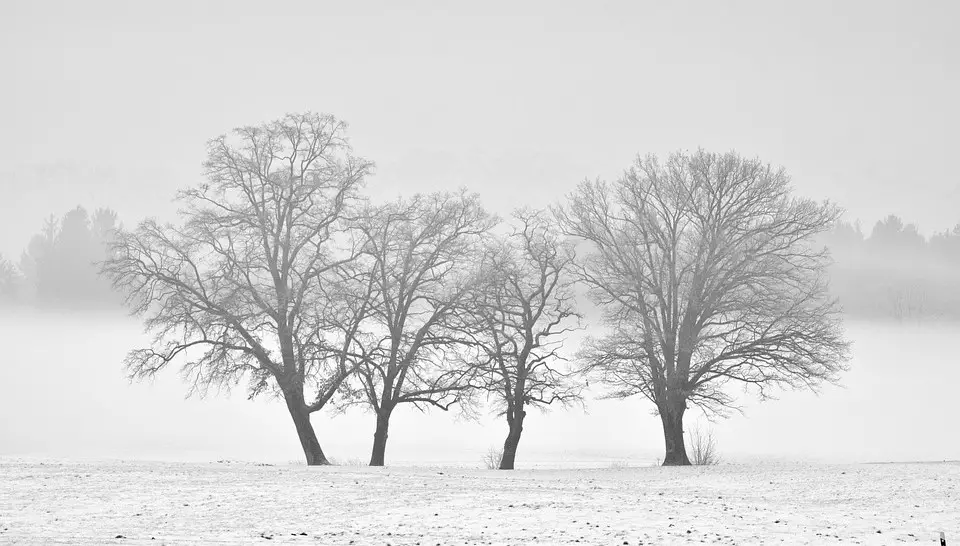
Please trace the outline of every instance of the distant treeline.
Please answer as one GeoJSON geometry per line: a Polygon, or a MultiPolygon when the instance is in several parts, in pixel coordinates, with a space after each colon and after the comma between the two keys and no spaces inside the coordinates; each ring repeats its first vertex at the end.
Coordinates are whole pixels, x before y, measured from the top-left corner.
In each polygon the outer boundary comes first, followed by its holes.
{"type": "Polygon", "coordinates": [[[868,237],[857,223],[840,222],[825,237],[824,242],[831,252],[834,262],[830,270],[831,291],[839,298],[846,315],[855,317],[904,321],[960,319],[960,225],[949,231],[937,233],[928,238],[919,233],[916,224],[905,224],[899,217],[892,215],[875,224],[868,237]]]}
{"type": "Polygon", "coordinates": [[[119,300],[107,281],[99,276],[97,263],[105,259],[109,242],[118,227],[117,214],[110,209],[99,208],[91,215],[84,207],[78,206],[58,219],[54,215],[47,219],[39,233],[33,235],[17,264],[0,255],[0,301],[7,304],[16,303],[44,307],[69,308],[92,308],[116,306],[119,300]]]}
{"type": "MultiPolygon", "coordinates": [[[[859,223],[840,222],[823,239],[835,261],[830,271],[831,290],[839,298],[847,315],[859,318],[905,320],[960,320],[960,225],[927,238],[919,232],[915,224],[905,224],[899,217],[892,215],[876,223],[868,235],[863,232],[859,223]]],[[[0,255],[0,302],[52,307],[93,308],[115,306],[119,300],[106,281],[98,276],[96,263],[106,258],[107,244],[118,225],[117,213],[103,207],[90,214],[80,205],[58,219],[52,215],[31,240],[17,264],[0,255]]]]}

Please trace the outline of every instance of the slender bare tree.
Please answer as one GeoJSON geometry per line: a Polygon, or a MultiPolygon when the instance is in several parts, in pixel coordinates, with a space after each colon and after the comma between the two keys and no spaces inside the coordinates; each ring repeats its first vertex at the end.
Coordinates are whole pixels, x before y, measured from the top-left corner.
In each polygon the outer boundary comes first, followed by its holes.
{"type": "Polygon", "coordinates": [[[608,395],[621,398],[640,393],[654,403],[663,425],[666,452],[663,465],[689,465],[684,445],[683,416],[689,402],[716,414],[737,406],[724,387],[730,381],[754,387],[764,399],[771,387],[814,388],[826,381],[835,381],[846,366],[848,343],[844,341],[838,304],[826,295],[826,250],[811,242],[814,236],[830,227],[840,213],[834,206],[792,196],[788,175],[783,170],[731,153],[721,155],[702,151],[674,154],[663,164],[652,156],[641,158],[614,184],[584,181],[571,196],[568,204],[555,210],[566,233],[582,239],[590,252],[578,263],[577,274],[603,312],[611,334],[591,341],[580,355],[586,368],[612,389],[608,395]]]}
{"type": "Polygon", "coordinates": [[[369,209],[359,224],[364,236],[364,259],[369,268],[375,294],[372,310],[357,335],[358,344],[355,352],[362,362],[357,373],[360,386],[354,399],[346,403],[367,405],[377,416],[370,466],[384,465],[390,417],[399,404],[411,404],[422,410],[432,406],[446,410],[467,395],[471,370],[456,353],[472,343],[467,330],[471,326],[462,304],[478,284],[480,245],[482,238],[496,222],[481,206],[477,196],[461,192],[420,195],[369,209]]]}
{"type": "Polygon", "coordinates": [[[554,403],[566,404],[580,399],[581,386],[562,366],[566,361],[560,353],[565,336],[580,325],[568,272],[575,256],[573,250],[542,212],[521,209],[514,212],[515,229],[510,235],[495,243],[487,254],[486,281],[475,306],[482,327],[477,338],[484,353],[477,364],[476,385],[496,399],[509,428],[498,469],[513,470],[528,406],[546,407],[554,403]]]}
{"type": "Polygon", "coordinates": [[[357,191],[373,164],[353,156],[345,134],[345,124],[329,115],[308,113],[288,116],[262,125],[239,128],[208,142],[204,184],[179,192],[181,226],[145,221],[132,231],[119,231],[103,270],[128,296],[128,302],[154,336],[148,347],[130,352],[125,362],[132,380],[151,377],[175,361],[182,361],[182,374],[201,397],[212,389],[229,388],[248,378],[250,398],[268,392],[284,398],[309,465],[328,464],[309,418],[331,400],[358,363],[349,349],[353,342],[349,329],[338,329],[330,320],[362,322],[373,292],[352,287],[370,285],[350,266],[361,246],[342,225],[358,198],[357,191]]]}

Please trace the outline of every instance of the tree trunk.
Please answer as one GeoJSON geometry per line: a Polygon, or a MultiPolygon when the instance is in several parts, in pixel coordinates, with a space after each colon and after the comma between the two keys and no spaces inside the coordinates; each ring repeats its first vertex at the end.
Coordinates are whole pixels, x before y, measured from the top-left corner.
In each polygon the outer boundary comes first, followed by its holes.
{"type": "Polygon", "coordinates": [[[284,393],[284,397],[289,411],[295,425],[298,436],[306,459],[307,465],[326,465],[330,464],[322,450],[314,430],[310,421],[310,415],[302,399],[302,395],[298,395],[293,393],[284,393]]]}
{"type": "Polygon", "coordinates": [[[662,466],[682,466],[691,464],[686,452],[685,447],[683,427],[683,416],[685,409],[685,401],[680,404],[669,407],[660,408],[660,414],[664,432],[665,444],[665,454],[662,466]]]}
{"type": "Polygon", "coordinates": [[[502,457],[500,463],[499,470],[513,470],[514,468],[516,454],[522,431],[522,426],[525,415],[524,411],[520,410],[511,422],[508,419],[509,427],[509,432],[504,444],[502,457]]]}
{"type": "Polygon", "coordinates": [[[377,414],[377,421],[371,458],[369,466],[384,466],[385,462],[385,452],[388,436],[389,420],[391,411],[381,409],[381,412],[377,414]]]}

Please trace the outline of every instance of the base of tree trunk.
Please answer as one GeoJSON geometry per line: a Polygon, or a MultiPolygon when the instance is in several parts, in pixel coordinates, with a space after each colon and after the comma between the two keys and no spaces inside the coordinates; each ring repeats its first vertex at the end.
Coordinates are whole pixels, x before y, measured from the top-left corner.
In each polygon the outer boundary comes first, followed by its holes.
{"type": "Polygon", "coordinates": [[[681,455],[675,454],[667,454],[662,462],[662,466],[689,466],[692,464],[685,454],[681,455]]]}
{"type": "Polygon", "coordinates": [[[369,466],[384,466],[385,462],[385,451],[388,437],[389,415],[385,416],[378,416],[376,430],[375,430],[373,447],[369,466]]]}
{"type": "Polygon", "coordinates": [[[510,423],[510,429],[507,437],[504,443],[503,451],[499,467],[500,470],[513,470],[515,466],[515,460],[522,431],[522,424],[523,420],[522,416],[510,423]]]}
{"type": "Polygon", "coordinates": [[[516,449],[516,445],[512,449],[504,448],[503,454],[498,468],[500,470],[513,470],[515,467],[516,449]]]}
{"type": "Polygon", "coordinates": [[[331,464],[325,456],[321,450],[320,452],[311,454],[305,453],[307,464],[309,466],[323,466],[331,464]]]}
{"type": "Polygon", "coordinates": [[[661,409],[660,414],[663,427],[665,444],[665,455],[663,461],[662,466],[687,466],[691,464],[686,452],[684,435],[683,430],[683,408],[672,411],[661,409]]]}
{"type": "Polygon", "coordinates": [[[300,397],[295,393],[285,393],[285,399],[287,403],[288,409],[295,426],[305,457],[308,466],[328,465],[330,464],[323,451],[317,438],[310,419],[310,414],[307,410],[300,397]]]}

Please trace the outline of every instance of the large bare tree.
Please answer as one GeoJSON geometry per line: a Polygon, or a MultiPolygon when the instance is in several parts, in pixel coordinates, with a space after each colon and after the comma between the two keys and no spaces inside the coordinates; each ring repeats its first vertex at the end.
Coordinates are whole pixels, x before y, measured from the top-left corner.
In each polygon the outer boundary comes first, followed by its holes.
{"type": "Polygon", "coordinates": [[[373,164],[352,155],[342,122],[329,115],[306,113],[259,125],[239,128],[208,142],[204,184],[179,192],[181,225],[145,221],[132,231],[119,231],[103,270],[128,296],[128,301],[154,336],[149,346],[129,353],[125,363],[132,378],[149,378],[176,361],[182,362],[182,375],[192,383],[191,391],[201,394],[249,380],[250,397],[266,392],[280,396],[287,404],[308,465],[328,463],[309,418],[331,400],[358,363],[352,356],[350,330],[336,329],[335,324],[363,320],[372,291],[354,290],[353,285],[368,286],[351,266],[360,249],[343,224],[357,200],[357,191],[373,164]]]}
{"type": "Polygon", "coordinates": [[[369,209],[359,224],[364,236],[364,259],[369,269],[375,295],[371,312],[356,335],[358,343],[354,353],[362,363],[357,372],[360,386],[352,402],[367,405],[377,416],[370,466],[384,465],[390,417],[399,404],[411,404],[418,408],[436,407],[446,410],[468,394],[470,367],[462,365],[462,350],[470,346],[471,340],[467,330],[470,324],[462,305],[477,285],[481,239],[497,221],[481,207],[477,196],[461,192],[420,195],[369,209]]]}
{"type": "Polygon", "coordinates": [[[492,244],[486,258],[486,281],[475,305],[481,326],[477,339],[483,352],[476,365],[478,373],[473,382],[495,399],[507,421],[508,429],[499,466],[503,470],[513,469],[528,407],[545,407],[555,403],[566,404],[580,399],[580,384],[564,369],[565,359],[560,352],[566,335],[580,325],[569,272],[575,253],[542,212],[520,209],[513,214],[514,232],[492,244]]]}
{"type": "Polygon", "coordinates": [[[672,154],[664,164],[652,156],[641,158],[614,184],[586,181],[570,196],[569,203],[555,211],[566,233],[582,239],[587,253],[576,272],[602,310],[610,335],[592,340],[581,353],[583,365],[611,389],[609,395],[621,398],[639,393],[652,401],[662,421],[666,452],[663,465],[689,465],[684,443],[683,416],[689,401],[711,414],[721,414],[736,403],[725,387],[730,382],[755,387],[763,399],[771,387],[814,388],[826,381],[835,381],[846,365],[849,344],[844,340],[838,304],[826,294],[826,249],[816,246],[812,237],[830,228],[840,213],[835,206],[793,196],[785,171],[732,153],[718,154],[701,151],[672,154]]]}

